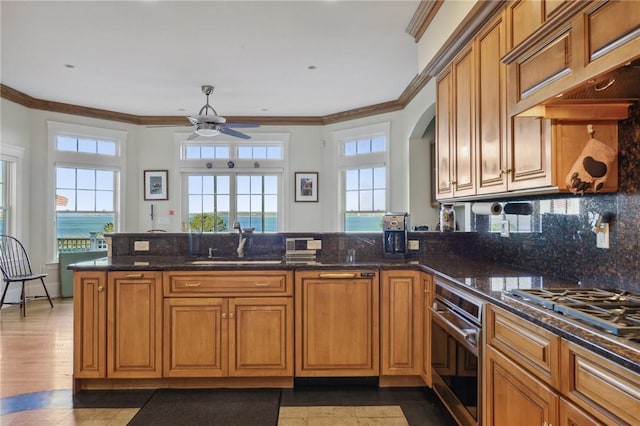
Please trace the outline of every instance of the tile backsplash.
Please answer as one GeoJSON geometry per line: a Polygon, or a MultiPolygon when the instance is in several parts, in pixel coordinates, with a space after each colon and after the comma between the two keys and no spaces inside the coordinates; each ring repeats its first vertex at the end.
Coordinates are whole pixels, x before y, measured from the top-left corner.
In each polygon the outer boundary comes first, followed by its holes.
{"type": "Polygon", "coordinates": [[[533,270],[540,271],[559,277],[578,280],[588,285],[603,287],[613,287],[640,292],[640,107],[637,103],[630,108],[630,117],[619,123],[619,192],[612,194],[594,194],[581,196],[567,195],[522,198],[517,201],[531,201],[534,207],[533,219],[539,232],[527,233],[511,233],[510,238],[501,238],[499,233],[489,232],[489,216],[473,216],[477,233],[477,252],[486,258],[533,270]],[[596,248],[596,234],[592,232],[593,222],[599,213],[610,218],[610,249],[596,248]],[[572,214],[554,213],[540,213],[540,204],[545,202],[560,205],[566,200],[577,200],[578,208],[572,214]]]}

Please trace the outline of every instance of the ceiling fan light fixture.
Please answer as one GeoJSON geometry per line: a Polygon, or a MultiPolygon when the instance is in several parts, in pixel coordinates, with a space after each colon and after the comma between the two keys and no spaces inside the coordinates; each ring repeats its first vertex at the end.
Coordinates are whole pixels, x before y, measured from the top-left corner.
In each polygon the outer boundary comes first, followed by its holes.
{"type": "Polygon", "coordinates": [[[218,129],[216,125],[212,123],[200,123],[202,124],[198,125],[195,131],[198,135],[206,137],[211,137],[219,135],[221,133],[218,129]]]}

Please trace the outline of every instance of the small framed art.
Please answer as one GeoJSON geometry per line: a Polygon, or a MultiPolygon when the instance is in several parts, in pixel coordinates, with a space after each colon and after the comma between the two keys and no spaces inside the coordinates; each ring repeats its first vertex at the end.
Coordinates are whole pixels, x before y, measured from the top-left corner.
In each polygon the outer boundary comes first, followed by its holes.
{"type": "Polygon", "coordinates": [[[168,200],[168,170],[144,170],[144,200],[168,200]]]}
{"type": "Polygon", "coordinates": [[[318,172],[295,172],[295,202],[318,202],[318,172]]]}

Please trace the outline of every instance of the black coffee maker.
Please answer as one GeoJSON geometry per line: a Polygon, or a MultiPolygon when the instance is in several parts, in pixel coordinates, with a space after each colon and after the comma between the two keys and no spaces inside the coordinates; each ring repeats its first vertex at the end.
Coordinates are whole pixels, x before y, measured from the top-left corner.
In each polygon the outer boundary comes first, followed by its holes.
{"type": "Polygon", "coordinates": [[[409,226],[409,220],[408,213],[387,213],[383,218],[383,257],[388,258],[406,258],[408,253],[407,247],[408,241],[408,237],[407,233],[409,226]]]}

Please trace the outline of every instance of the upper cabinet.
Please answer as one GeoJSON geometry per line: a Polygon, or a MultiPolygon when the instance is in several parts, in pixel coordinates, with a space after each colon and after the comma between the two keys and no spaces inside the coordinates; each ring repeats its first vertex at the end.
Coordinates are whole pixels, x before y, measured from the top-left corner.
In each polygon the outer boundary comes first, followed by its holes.
{"type": "Polygon", "coordinates": [[[640,8],[627,1],[562,1],[514,0],[507,3],[504,9],[485,24],[469,43],[462,48],[450,65],[439,74],[437,81],[437,200],[470,200],[491,196],[504,196],[514,191],[577,192],[612,192],[617,190],[617,122],[627,117],[629,105],[639,97],[635,76],[629,73],[640,60],[640,8]],[[619,69],[625,72],[625,81],[621,81],[619,69]],[[604,158],[591,157],[594,152],[604,158]]]}

